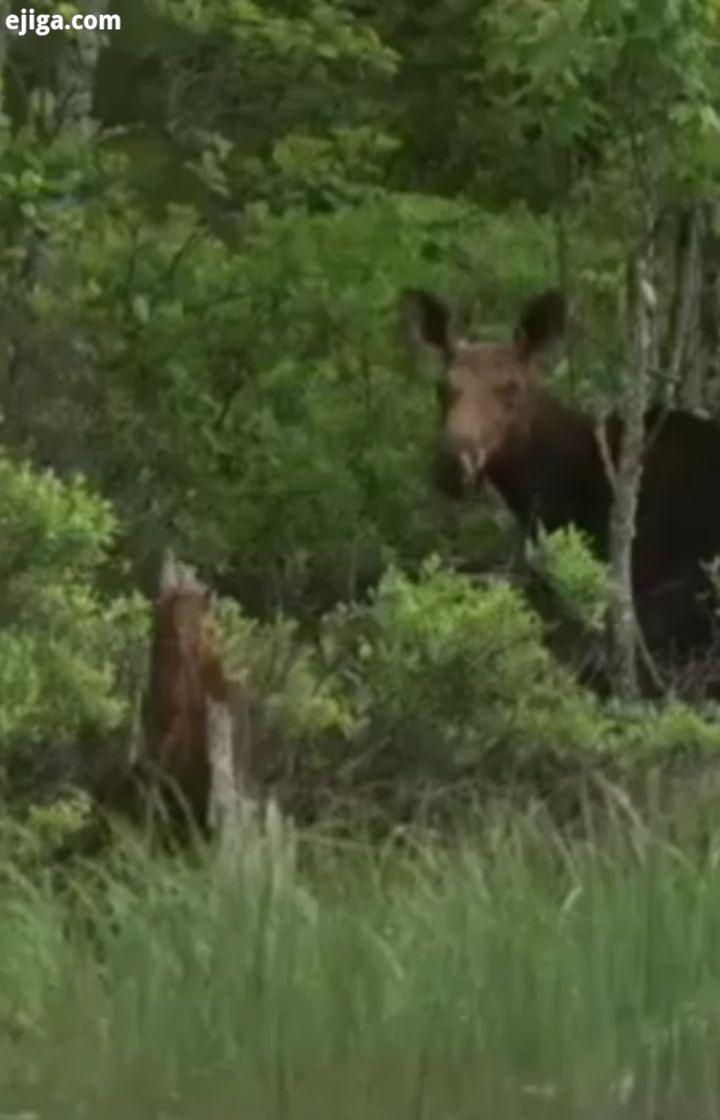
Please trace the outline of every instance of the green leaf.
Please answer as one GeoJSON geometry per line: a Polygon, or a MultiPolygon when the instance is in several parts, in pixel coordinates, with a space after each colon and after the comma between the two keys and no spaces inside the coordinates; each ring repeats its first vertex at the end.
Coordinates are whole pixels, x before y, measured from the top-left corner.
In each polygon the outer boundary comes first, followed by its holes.
{"type": "Polygon", "coordinates": [[[133,296],[132,301],[132,309],[138,321],[145,325],[150,321],[150,307],[148,299],[144,294],[138,293],[133,296]]]}

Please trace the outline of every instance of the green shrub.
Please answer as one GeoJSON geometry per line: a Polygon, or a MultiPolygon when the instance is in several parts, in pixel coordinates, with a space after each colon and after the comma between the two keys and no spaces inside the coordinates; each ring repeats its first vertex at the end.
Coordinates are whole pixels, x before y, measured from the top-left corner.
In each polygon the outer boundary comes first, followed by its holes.
{"type": "Polygon", "coordinates": [[[699,763],[717,763],[720,759],[720,725],[716,711],[698,709],[677,701],[669,701],[664,704],[642,704],[635,706],[624,705],[614,710],[610,705],[613,721],[613,737],[617,764],[623,773],[642,773],[657,766],[666,770],[692,770],[699,763]]]}
{"type": "MultiPolygon", "coordinates": [[[[418,580],[389,569],[369,603],[339,607],[322,620],[317,642],[299,636],[297,625],[285,619],[262,623],[248,620],[234,605],[224,603],[221,618],[228,664],[245,678],[253,709],[253,742],[261,755],[295,777],[291,797],[304,800],[321,791],[357,795],[380,784],[396,792],[399,803],[418,806],[421,793],[460,784],[481,795],[486,791],[553,798],[569,780],[573,782],[594,769],[614,780],[638,780],[650,770],[680,772],[712,762],[720,749],[720,726],[705,714],[678,704],[619,706],[584,689],[553,657],[544,641],[543,623],[518,589],[497,578],[480,585],[430,562],[426,563],[418,580]]],[[[582,603],[582,583],[570,584],[582,603]]]]}
{"type": "Polygon", "coordinates": [[[103,732],[118,726],[127,715],[127,701],[117,684],[145,631],[145,607],[136,596],[103,601],[93,582],[108,552],[115,530],[115,520],[108,504],[95,496],[81,479],[63,483],[49,472],[42,473],[3,454],[0,458],[0,757],[11,748],[45,742],[61,743],[88,728],[103,732]]]}
{"type": "Polygon", "coordinates": [[[362,721],[362,749],[371,749],[379,775],[447,782],[465,777],[509,783],[529,775],[542,782],[542,774],[567,759],[597,758],[603,750],[606,724],[600,706],[552,658],[543,643],[542,624],[516,589],[501,581],[489,581],[482,587],[429,563],[416,583],[394,570],[386,574],[370,607],[337,614],[325,624],[324,645],[326,658],[334,660],[362,721]]]}
{"type": "Polygon", "coordinates": [[[610,578],[607,566],[597,559],[584,535],[574,525],[549,534],[543,533],[540,539],[538,553],[539,565],[566,608],[592,631],[599,632],[603,630],[610,599],[610,578]]]}
{"type": "MultiPolygon", "coordinates": [[[[410,367],[398,315],[398,293],[406,284],[431,286],[464,303],[467,316],[486,333],[507,336],[520,299],[547,282],[552,256],[551,230],[524,212],[504,219],[464,205],[410,195],[377,199],[326,214],[248,212],[239,243],[231,246],[208,232],[191,208],[170,207],[164,219],[153,224],[110,175],[89,185],[90,202],[59,223],[37,203],[52,232],[51,261],[24,304],[12,312],[39,343],[11,395],[0,380],[0,409],[6,412],[5,440],[53,463],[79,470],[114,503],[134,557],[152,562],[160,540],[168,538],[195,563],[227,568],[287,603],[289,589],[315,581],[337,595],[354,592],[357,576],[378,571],[393,554],[415,562],[432,549],[451,548],[428,487],[437,420],[432,382],[410,367]]],[[[16,303],[21,277],[10,272],[5,296],[16,303]]]]}
{"type": "Polygon", "coordinates": [[[340,674],[325,672],[317,646],[299,636],[297,622],[282,617],[263,623],[246,617],[235,603],[225,600],[220,603],[218,617],[225,665],[229,673],[244,681],[256,722],[254,738],[279,740],[287,745],[310,744],[331,734],[351,738],[355,730],[355,717],[340,674]]]}

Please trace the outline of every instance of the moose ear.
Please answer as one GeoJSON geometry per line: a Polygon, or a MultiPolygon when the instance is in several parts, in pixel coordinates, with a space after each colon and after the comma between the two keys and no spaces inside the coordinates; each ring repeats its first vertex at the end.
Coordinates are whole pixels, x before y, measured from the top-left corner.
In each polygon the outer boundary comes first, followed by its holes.
{"type": "Polygon", "coordinates": [[[514,338],[515,344],[526,357],[534,357],[547,349],[564,335],[567,323],[567,305],[564,297],[558,290],[550,289],[531,300],[523,308],[514,338]]]}
{"type": "Polygon", "coordinates": [[[449,306],[436,295],[420,289],[406,289],[403,293],[403,305],[406,313],[411,336],[414,342],[430,347],[440,352],[445,360],[449,359],[454,348],[452,316],[449,306]]]}

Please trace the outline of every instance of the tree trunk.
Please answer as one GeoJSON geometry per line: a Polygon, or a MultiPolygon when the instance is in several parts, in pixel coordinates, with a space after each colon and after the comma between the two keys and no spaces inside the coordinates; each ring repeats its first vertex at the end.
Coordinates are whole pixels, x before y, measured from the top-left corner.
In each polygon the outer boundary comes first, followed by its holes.
{"type": "MultiPolygon", "coordinates": [[[[211,725],[209,710],[214,703],[214,712],[227,703],[227,683],[207,614],[208,592],[191,571],[177,564],[169,554],[163,562],[155,611],[149,666],[149,677],[144,709],[143,763],[158,782],[158,794],[163,788],[171,794],[165,797],[166,816],[178,823],[180,833],[190,826],[203,833],[207,833],[212,773],[208,735],[211,725]]],[[[217,717],[212,724],[213,732],[220,736],[217,717]]]]}
{"type": "Polygon", "coordinates": [[[676,247],[675,290],[671,317],[667,374],[681,406],[691,411],[698,411],[703,407],[704,381],[702,366],[698,361],[693,344],[698,318],[698,301],[700,286],[700,254],[702,215],[699,207],[692,207],[679,214],[676,247]]]}
{"type": "Polygon", "coordinates": [[[218,839],[221,858],[225,859],[231,867],[236,866],[248,828],[256,819],[256,804],[252,795],[252,776],[250,772],[251,752],[251,732],[246,692],[242,681],[233,679],[228,682],[226,701],[219,703],[211,699],[208,706],[208,745],[211,769],[211,783],[209,813],[210,829],[218,839]]]}
{"type": "Polygon", "coordinates": [[[707,207],[703,224],[701,250],[699,308],[700,359],[706,402],[716,411],[720,403],[720,236],[713,227],[712,215],[707,207]]]}
{"type": "MultiPolygon", "coordinates": [[[[573,176],[572,153],[567,147],[552,150],[556,181],[554,215],[556,250],[556,268],[558,285],[565,298],[569,299],[573,285],[572,270],[572,248],[569,228],[569,218],[573,176]]],[[[576,381],[575,341],[573,329],[565,331],[563,345],[569,383],[574,389],[576,381]]]]}
{"type": "Polygon", "coordinates": [[[226,677],[209,611],[209,592],[191,570],[178,563],[167,553],[162,564],[149,665],[149,677],[144,710],[144,732],[140,762],[159,787],[170,787],[177,794],[167,802],[166,817],[182,822],[183,810],[189,810],[191,824],[203,834],[217,838],[221,855],[234,865],[257,819],[252,760],[252,741],[248,697],[243,680],[226,677]]]}
{"type": "Polygon", "coordinates": [[[656,296],[652,281],[654,260],[652,242],[648,241],[647,247],[632,260],[628,272],[628,301],[631,323],[631,367],[625,380],[622,404],[623,430],[617,463],[612,471],[613,501],[610,523],[610,539],[612,590],[610,617],[611,655],[611,675],[614,694],[621,698],[632,699],[639,693],[637,654],[638,638],[633,589],[633,549],[639,492],[642,476],[644,444],[644,418],[648,401],[650,375],[652,364],[656,296]]]}
{"type": "MultiPolygon", "coordinates": [[[[56,128],[59,133],[74,132],[89,139],[97,128],[92,116],[94,104],[97,64],[107,36],[97,31],[81,31],[64,36],[56,73],[56,128]]],[[[109,7],[109,0],[92,0],[81,7],[85,13],[100,16],[106,13],[109,7]]]]}
{"type": "Polygon", "coordinates": [[[0,0],[0,118],[2,118],[4,111],[4,82],[5,66],[7,58],[9,33],[6,24],[6,19],[11,11],[11,4],[10,0],[0,0]]]}

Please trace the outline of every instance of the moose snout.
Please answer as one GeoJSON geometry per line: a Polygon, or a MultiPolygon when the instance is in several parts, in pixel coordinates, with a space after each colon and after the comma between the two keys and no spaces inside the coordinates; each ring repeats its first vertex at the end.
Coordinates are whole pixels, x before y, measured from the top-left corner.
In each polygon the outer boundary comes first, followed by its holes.
{"type": "Polygon", "coordinates": [[[476,489],[486,463],[486,455],[480,447],[470,444],[460,446],[447,444],[440,449],[436,458],[435,469],[435,483],[438,490],[446,496],[455,499],[462,499],[468,496],[476,489]]]}
{"type": "Polygon", "coordinates": [[[468,487],[474,487],[485,466],[486,456],[482,448],[476,445],[467,445],[459,450],[458,457],[463,477],[468,487]]]}

